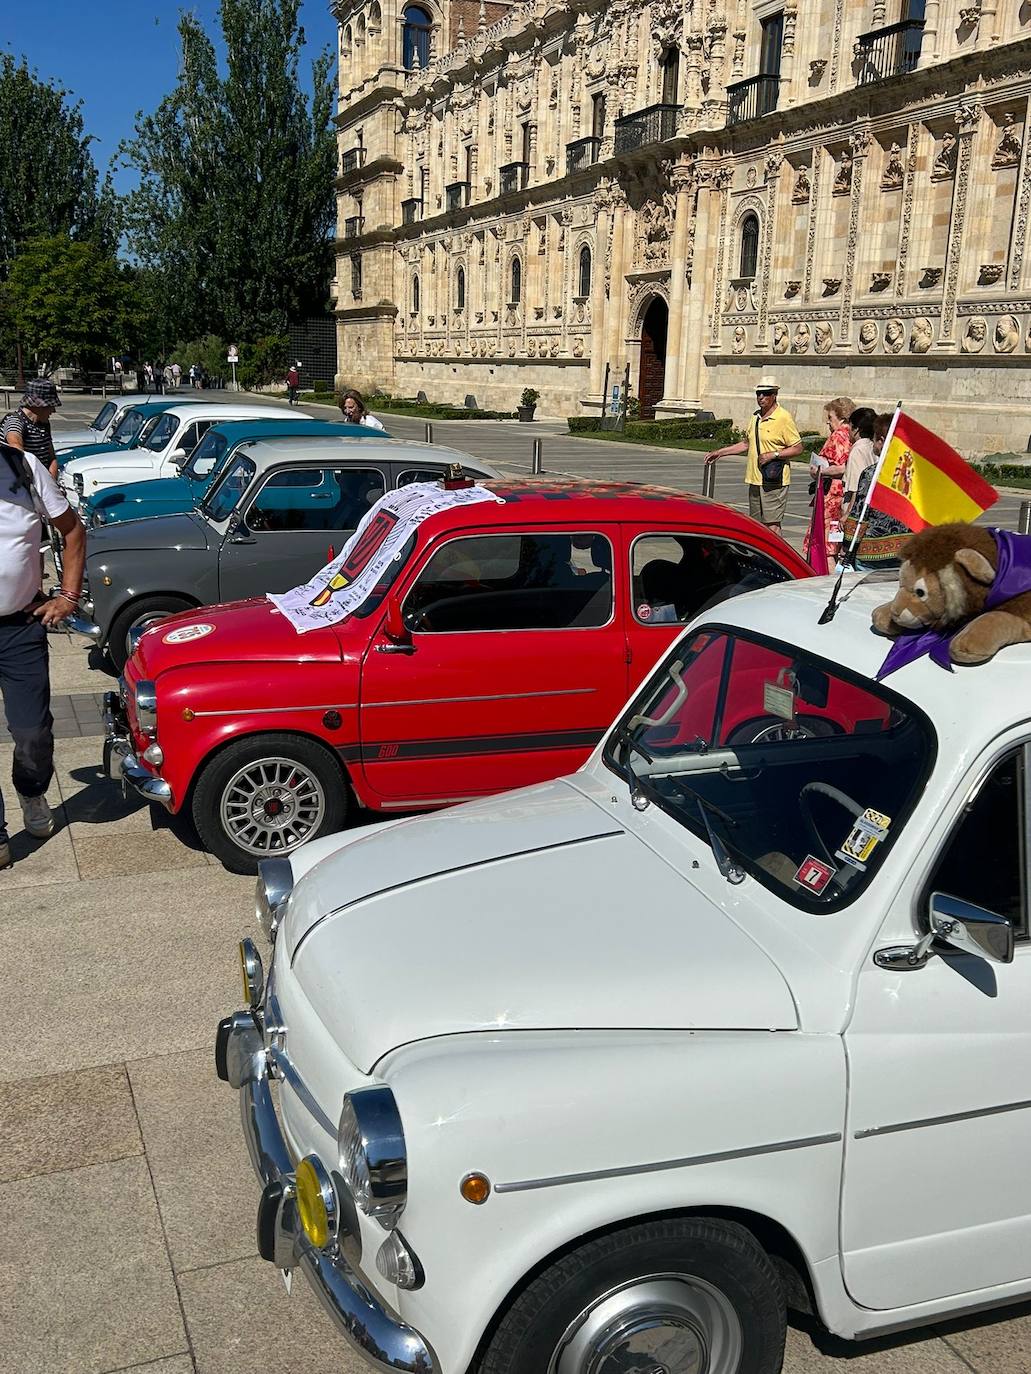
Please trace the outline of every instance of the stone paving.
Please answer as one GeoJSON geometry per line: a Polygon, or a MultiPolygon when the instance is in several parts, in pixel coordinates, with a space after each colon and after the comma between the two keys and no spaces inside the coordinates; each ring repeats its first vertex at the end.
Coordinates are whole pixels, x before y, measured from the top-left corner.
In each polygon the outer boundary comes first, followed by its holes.
{"type": "MultiPolygon", "coordinates": [[[[363,1367],[344,1345],[301,1278],[288,1298],[276,1273],[256,1256],[254,1224],[258,1191],[242,1142],[235,1096],[213,1075],[212,1044],[216,1019],[239,1004],[236,940],[259,935],[253,919],[253,880],[226,874],[181,826],[172,827],[101,775],[99,739],[75,737],[71,730],[57,745],[57,773],[50,795],[60,830],[46,844],[32,841],[12,824],[15,868],[0,874],[0,917],[5,939],[5,1061],[0,1083],[0,1374],[253,1374],[360,1374],[363,1367]]],[[[1021,1308],[860,1346],[837,1341],[800,1322],[789,1328],[786,1374],[1027,1374],[1031,1367],[1031,1304],[1021,1308]]],[[[84,733],[90,708],[113,679],[91,664],[85,641],[52,637],[53,686],[65,718],[84,733]]],[[[7,781],[12,746],[0,742],[0,779],[7,781]]]]}

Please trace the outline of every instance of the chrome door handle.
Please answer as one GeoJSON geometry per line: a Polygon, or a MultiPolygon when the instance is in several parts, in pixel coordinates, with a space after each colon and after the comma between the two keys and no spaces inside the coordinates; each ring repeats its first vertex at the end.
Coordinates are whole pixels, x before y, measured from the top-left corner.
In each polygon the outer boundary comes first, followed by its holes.
{"type": "Polygon", "coordinates": [[[401,654],[410,655],[415,652],[415,648],[414,644],[397,644],[389,642],[385,642],[375,645],[375,652],[383,654],[401,654]]]}

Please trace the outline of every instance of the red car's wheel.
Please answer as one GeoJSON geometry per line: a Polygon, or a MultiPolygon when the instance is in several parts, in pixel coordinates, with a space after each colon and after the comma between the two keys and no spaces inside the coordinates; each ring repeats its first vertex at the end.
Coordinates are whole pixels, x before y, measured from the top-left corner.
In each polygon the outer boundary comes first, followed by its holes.
{"type": "Polygon", "coordinates": [[[728,737],[727,743],[730,747],[746,744],[756,744],[825,737],[839,733],[834,724],[820,717],[800,716],[791,721],[772,716],[758,718],[735,728],[728,737]]]}

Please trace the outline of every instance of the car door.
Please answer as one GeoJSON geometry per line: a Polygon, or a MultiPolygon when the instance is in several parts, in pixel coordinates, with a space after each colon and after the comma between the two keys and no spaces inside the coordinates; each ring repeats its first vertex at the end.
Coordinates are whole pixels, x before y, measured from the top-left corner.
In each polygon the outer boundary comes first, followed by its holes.
{"type": "Polygon", "coordinates": [[[329,465],[285,468],[264,474],[238,505],[236,516],[222,543],[219,558],[219,583],[221,600],[230,600],[271,591],[284,591],[305,581],[340,552],[343,545],[369,507],[384,494],[384,473],[378,466],[329,465]]]}
{"type": "Polygon", "coordinates": [[[768,556],[736,540],[710,533],[689,534],[679,530],[649,530],[633,533],[630,549],[630,614],[628,618],[628,636],[631,652],[631,691],[645,676],[685,624],[702,611],[734,595],[789,579],[792,575],[768,556]]]}
{"type": "Polygon", "coordinates": [[[360,721],[361,759],[368,786],[390,805],[473,796],[537,782],[578,768],[611,721],[627,695],[626,641],[613,564],[614,532],[594,526],[586,530],[523,527],[496,532],[457,533],[433,546],[399,600],[412,642],[399,653],[381,626],[372,638],[363,665],[360,721]]]}
{"type": "Polygon", "coordinates": [[[871,954],[860,973],[853,1017],[845,1036],[850,1086],[841,1225],[843,1274],[854,1301],[871,1309],[897,1308],[1011,1284],[1031,1285],[1031,944],[1028,939],[1029,788],[1031,744],[1015,738],[992,753],[966,781],[950,813],[924,850],[926,857],[900,899],[906,909],[890,929],[912,925],[911,905],[924,929],[931,892],[946,893],[1010,918],[1017,933],[1014,963],[1003,966],[944,947],[923,966],[904,970],[880,968],[871,954]]]}

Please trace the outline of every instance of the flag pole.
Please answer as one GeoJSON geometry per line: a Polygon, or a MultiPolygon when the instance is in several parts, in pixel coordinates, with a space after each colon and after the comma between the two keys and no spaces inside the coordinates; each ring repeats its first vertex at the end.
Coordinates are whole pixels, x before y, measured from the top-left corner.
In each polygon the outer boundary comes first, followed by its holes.
{"type": "Polygon", "coordinates": [[[832,621],[836,613],[844,573],[853,562],[862,529],[863,521],[869,508],[873,491],[879,478],[889,447],[894,435],[902,404],[899,400],[883,442],[880,454],[867,490],[863,505],[856,523],[851,541],[848,549],[838,563],[838,574],[828,603],[818,621],[821,626],[832,621]]]}

